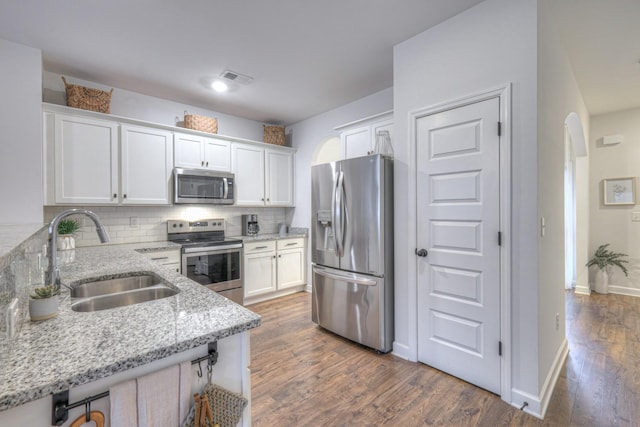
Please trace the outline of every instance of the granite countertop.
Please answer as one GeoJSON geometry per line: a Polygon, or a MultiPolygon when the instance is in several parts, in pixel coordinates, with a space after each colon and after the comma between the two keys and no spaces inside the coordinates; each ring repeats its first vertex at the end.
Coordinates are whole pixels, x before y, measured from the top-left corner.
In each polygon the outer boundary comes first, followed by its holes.
{"type": "Polygon", "coordinates": [[[65,290],[60,297],[60,312],[56,318],[41,322],[26,321],[17,337],[9,341],[0,339],[0,411],[5,410],[48,395],[102,378],[260,326],[260,316],[177,273],[153,262],[131,248],[106,245],[75,249],[75,262],[61,267],[61,278],[64,283],[72,284],[80,279],[95,278],[137,271],[153,272],[182,291],[175,296],[131,306],[86,313],[72,311],[69,292],[65,290]]]}

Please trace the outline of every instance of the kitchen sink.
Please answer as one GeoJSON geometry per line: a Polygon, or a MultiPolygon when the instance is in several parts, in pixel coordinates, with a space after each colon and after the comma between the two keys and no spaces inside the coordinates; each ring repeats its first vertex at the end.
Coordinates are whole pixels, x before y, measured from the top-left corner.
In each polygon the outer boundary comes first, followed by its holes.
{"type": "Polygon", "coordinates": [[[132,305],[169,297],[175,295],[181,291],[162,285],[156,285],[149,287],[126,291],[86,298],[80,300],[72,303],[71,307],[73,311],[80,312],[91,312],[132,305]]]}
{"type": "Polygon", "coordinates": [[[83,298],[111,294],[138,289],[146,288],[152,286],[163,283],[162,279],[155,274],[143,272],[145,273],[135,273],[122,277],[117,277],[108,279],[96,280],[88,280],[72,286],[71,297],[76,297],[83,298]]]}
{"type": "Polygon", "coordinates": [[[153,273],[137,272],[126,276],[95,280],[90,279],[71,286],[72,310],[79,312],[91,312],[132,305],[164,298],[175,295],[181,291],[165,284],[161,278],[153,273]]]}

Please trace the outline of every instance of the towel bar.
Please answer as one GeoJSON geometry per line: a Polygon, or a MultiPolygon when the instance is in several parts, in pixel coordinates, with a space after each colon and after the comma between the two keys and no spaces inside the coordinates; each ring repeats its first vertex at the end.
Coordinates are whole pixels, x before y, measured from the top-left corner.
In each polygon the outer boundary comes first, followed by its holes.
{"type": "MultiPolygon", "coordinates": [[[[109,391],[107,391],[94,395],[73,403],[69,403],[69,390],[67,389],[52,395],[52,417],[51,421],[52,425],[59,426],[68,420],[68,411],[80,406],[89,404],[93,401],[109,396],[109,391]]],[[[191,361],[191,365],[199,364],[203,361],[208,361],[208,366],[212,366],[216,364],[218,359],[217,342],[212,342],[208,344],[208,354],[191,361]]]]}

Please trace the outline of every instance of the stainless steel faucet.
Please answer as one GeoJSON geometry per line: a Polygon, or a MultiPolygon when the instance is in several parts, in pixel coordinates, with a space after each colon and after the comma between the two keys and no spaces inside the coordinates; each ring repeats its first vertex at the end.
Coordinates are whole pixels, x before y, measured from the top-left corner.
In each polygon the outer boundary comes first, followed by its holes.
{"type": "MultiPolygon", "coordinates": [[[[57,248],[58,226],[59,222],[66,217],[77,214],[82,214],[88,216],[95,224],[97,233],[100,239],[101,243],[105,243],[109,242],[109,236],[97,215],[92,211],[84,209],[70,209],[62,212],[55,216],[48,227],[48,269],[45,276],[45,285],[54,285],[57,289],[61,285],[59,274],[59,270],[57,260],[57,248]]],[[[64,285],[70,289],[66,284],[64,285]]]]}

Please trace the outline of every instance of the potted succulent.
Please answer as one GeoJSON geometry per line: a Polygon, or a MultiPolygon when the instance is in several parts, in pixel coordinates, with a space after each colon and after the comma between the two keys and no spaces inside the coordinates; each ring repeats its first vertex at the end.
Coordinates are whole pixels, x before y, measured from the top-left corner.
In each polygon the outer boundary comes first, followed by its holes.
{"type": "Polygon", "coordinates": [[[628,256],[626,254],[613,252],[607,249],[610,244],[603,244],[598,247],[593,257],[588,262],[585,266],[590,267],[595,265],[599,268],[596,273],[595,286],[595,291],[602,294],[608,294],[609,270],[610,266],[616,266],[620,268],[627,277],[629,272],[624,264],[629,262],[624,258],[628,256]]]}
{"type": "Polygon", "coordinates": [[[80,229],[80,225],[78,221],[74,219],[64,219],[59,222],[58,226],[57,249],[60,250],[68,250],[75,249],[75,241],[74,234],[80,229]]]}
{"type": "Polygon", "coordinates": [[[60,289],[54,285],[50,285],[46,286],[40,287],[34,289],[34,293],[30,295],[29,304],[29,312],[31,320],[34,321],[46,320],[54,317],[58,314],[60,289]]]}

